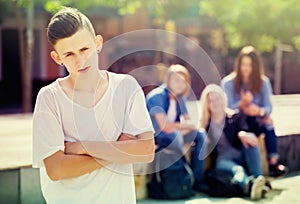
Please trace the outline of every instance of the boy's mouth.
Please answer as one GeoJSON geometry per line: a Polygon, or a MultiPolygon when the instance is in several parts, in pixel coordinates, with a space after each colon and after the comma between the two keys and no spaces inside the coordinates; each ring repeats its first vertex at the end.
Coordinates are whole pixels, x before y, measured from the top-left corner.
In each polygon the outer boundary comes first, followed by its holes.
{"type": "Polygon", "coordinates": [[[90,66],[86,67],[85,67],[78,70],[79,73],[86,73],[90,68],[90,66]]]}

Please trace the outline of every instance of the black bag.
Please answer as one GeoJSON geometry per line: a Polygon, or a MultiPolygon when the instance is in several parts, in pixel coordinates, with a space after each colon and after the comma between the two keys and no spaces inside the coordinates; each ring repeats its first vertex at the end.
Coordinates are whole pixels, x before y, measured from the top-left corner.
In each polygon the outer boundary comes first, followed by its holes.
{"type": "MultiPolygon", "coordinates": [[[[191,169],[187,163],[184,157],[183,157],[167,168],[160,171],[156,171],[150,175],[150,181],[151,182],[147,183],[148,197],[156,199],[178,199],[191,197],[194,194],[192,189],[194,181],[194,177],[193,173],[191,169]]],[[[155,168],[159,170],[158,166],[160,162],[158,161],[154,161],[155,168]]]]}
{"type": "Polygon", "coordinates": [[[208,192],[207,194],[212,197],[243,197],[247,196],[243,191],[243,190],[238,184],[232,183],[232,175],[230,172],[221,170],[210,169],[205,172],[205,180],[208,186],[208,192]]]}

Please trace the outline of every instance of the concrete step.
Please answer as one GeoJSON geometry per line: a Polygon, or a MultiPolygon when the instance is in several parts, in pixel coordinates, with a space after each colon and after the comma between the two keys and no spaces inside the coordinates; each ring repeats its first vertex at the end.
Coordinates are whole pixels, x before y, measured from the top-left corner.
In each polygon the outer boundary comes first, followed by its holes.
{"type": "Polygon", "coordinates": [[[7,204],[41,204],[45,203],[40,187],[39,173],[39,169],[34,169],[30,167],[25,167],[21,168],[12,169],[4,170],[0,170],[0,203],[7,204]]]}

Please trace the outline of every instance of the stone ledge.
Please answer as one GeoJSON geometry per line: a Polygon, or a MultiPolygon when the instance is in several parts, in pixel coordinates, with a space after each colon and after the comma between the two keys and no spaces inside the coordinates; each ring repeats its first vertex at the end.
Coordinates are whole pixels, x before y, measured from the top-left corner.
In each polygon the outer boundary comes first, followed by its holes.
{"type": "Polygon", "coordinates": [[[12,169],[0,171],[0,203],[21,204],[41,204],[45,203],[40,187],[39,170],[31,168],[15,168],[17,169],[12,169]]]}
{"type": "Polygon", "coordinates": [[[288,166],[289,168],[289,172],[293,172],[300,171],[300,134],[294,135],[286,135],[283,137],[278,137],[278,152],[280,156],[280,162],[288,166]]]}

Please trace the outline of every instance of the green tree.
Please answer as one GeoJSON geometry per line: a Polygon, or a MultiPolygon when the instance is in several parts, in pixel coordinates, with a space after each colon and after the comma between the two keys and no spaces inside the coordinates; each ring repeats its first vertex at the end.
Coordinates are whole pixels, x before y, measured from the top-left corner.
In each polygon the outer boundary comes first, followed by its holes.
{"type": "Polygon", "coordinates": [[[48,12],[53,13],[57,12],[63,6],[72,6],[77,8],[82,11],[87,12],[91,9],[101,7],[110,8],[117,11],[119,16],[127,15],[135,13],[138,8],[143,7],[149,10],[152,18],[156,19],[158,23],[157,26],[164,29],[164,24],[169,20],[185,14],[191,8],[197,8],[198,0],[181,1],[177,0],[159,0],[155,1],[151,0],[146,0],[142,1],[138,0],[91,0],[87,1],[77,0],[9,0],[11,1],[4,0],[0,0],[0,22],[4,19],[9,12],[13,12],[17,20],[18,24],[19,41],[20,45],[19,49],[20,57],[20,67],[22,82],[22,108],[23,112],[30,112],[32,104],[32,71],[33,53],[34,37],[33,28],[34,10],[36,7],[43,8],[48,12]],[[25,37],[24,35],[24,29],[26,32],[25,37]]]}
{"type": "Polygon", "coordinates": [[[249,0],[200,0],[200,12],[216,19],[217,21],[225,30],[228,42],[231,48],[239,48],[247,44],[252,44],[262,51],[272,51],[277,44],[285,43],[288,44],[294,44],[296,48],[300,49],[300,6],[297,0],[249,0]]]}
{"type": "Polygon", "coordinates": [[[44,8],[49,12],[54,13],[56,12],[64,6],[69,6],[74,7],[80,10],[81,11],[85,11],[95,7],[105,7],[112,8],[118,10],[119,15],[124,15],[131,14],[135,13],[136,9],[140,7],[142,5],[141,1],[135,0],[92,0],[88,1],[76,0],[44,0],[44,8]]]}
{"type": "Polygon", "coordinates": [[[0,0],[0,23],[4,20],[7,15],[13,13],[15,16],[17,21],[19,45],[20,65],[21,78],[22,90],[22,113],[31,112],[32,108],[32,67],[33,57],[34,36],[33,29],[34,9],[37,5],[39,8],[44,7],[46,11],[55,12],[63,6],[74,6],[82,10],[86,9],[91,8],[96,5],[103,6],[111,7],[115,7],[120,9],[120,13],[127,13],[134,12],[138,6],[138,1],[128,0],[124,1],[120,0],[104,0],[82,1],[77,0],[73,1],[69,0],[64,0],[60,1],[56,0],[13,0],[9,1],[5,0],[0,0]],[[25,37],[24,34],[24,29],[25,31],[25,37]]]}
{"type": "Polygon", "coordinates": [[[76,0],[44,0],[45,2],[44,6],[46,10],[53,13],[60,9],[63,6],[73,6],[77,8],[82,11],[87,10],[96,6],[100,6],[113,8],[117,10],[119,15],[123,15],[134,14],[138,8],[143,7],[149,10],[151,17],[156,19],[157,18],[162,19],[165,21],[175,18],[182,15],[186,15],[186,13],[190,11],[192,7],[198,8],[198,0],[190,0],[186,1],[176,0],[142,0],[144,1],[136,0],[92,0],[88,1],[76,0]]]}

